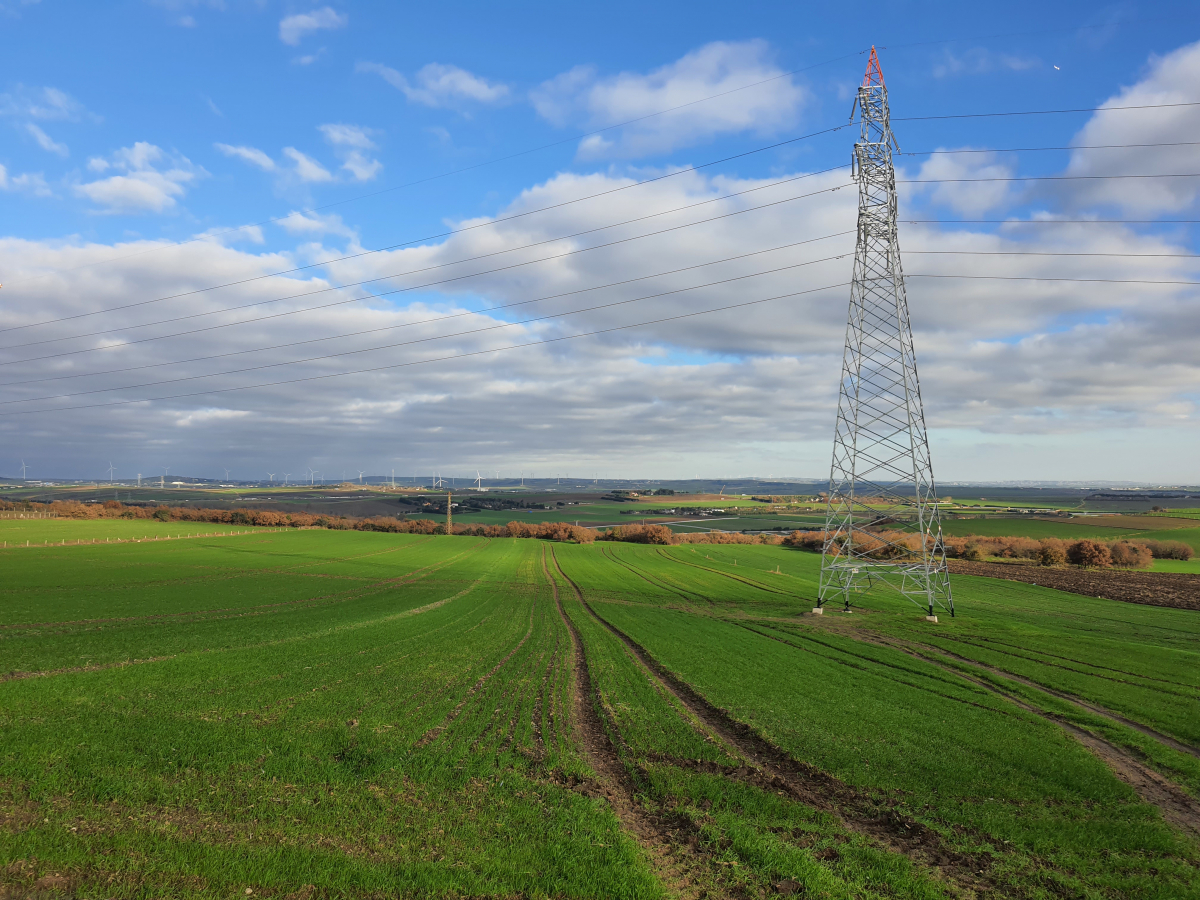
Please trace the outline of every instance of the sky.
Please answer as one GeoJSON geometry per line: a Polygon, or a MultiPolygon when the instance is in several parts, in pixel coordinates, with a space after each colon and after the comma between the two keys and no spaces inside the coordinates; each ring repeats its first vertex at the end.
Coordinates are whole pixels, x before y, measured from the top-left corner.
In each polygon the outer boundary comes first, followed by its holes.
{"type": "Polygon", "coordinates": [[[316,470],[326,480],[358,473],[676,478],[738,476],[821,478],[828,474],[846,323],[857,201],[848,165],[857,131],[847,123],[871,45],[878,46],[898,145],[899,236],[935,475],[944,481],[1053,480],[1200,484],[1200,267],[1198,259],[1200,103],[1200,10],[1192,3],[891,3],[870,18],[831,5],[778,3],[410,4],[217,0],[0,1],[0,435],[0,477],[101,478],[162,474],[259,479],[316,470]]]}

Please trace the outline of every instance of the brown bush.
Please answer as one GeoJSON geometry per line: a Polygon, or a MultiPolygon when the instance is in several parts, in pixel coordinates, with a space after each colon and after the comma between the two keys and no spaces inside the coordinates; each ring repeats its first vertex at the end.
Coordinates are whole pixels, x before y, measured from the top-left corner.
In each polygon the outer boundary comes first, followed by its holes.
{"type": "Polygon", "coordinates": [[[960,557],[970,561],[983,561],[986,557],[985,551],[978,542],[969,542],[964,548],[960,557]]]}
{"type": "Polygon", "coordinates": [[[1127,541],[1117,541],[1110,545],[1110,556],[1114,566],[1125,568],[1149,568],[1152,564],[1153,558],[1150,548],[1144,544],[1127,541]]]}
{"type": "Polygon", "coordinates": [[[1104,544],[1093,540],[1085,539],[1072,543],[1068,548],[1067,553],[1069,561],[1077,565],[1092,568],[1109,568],[1112,564],[1112,558],[1108,547],[1104,544]]]}
{"type": "Polygon", "coordinates": [[[1068,557],[1066,544],[1062,540],[1050,537],[1039,542],[1038,562],[1042,566],[1059,566],[1066,565],[1068,557]]]}
{"type": "Polygon", "coordinates": [[[1170,559],[1187,561],[1193,558],[1194,554],[1193,548],[1187,544],[1179,541],[1147,541],[1143,544],[1149,549],[1154,559],[1170,559]]]}
{"type": "Polygon", "coordinates": [[[655,525],[628,524],[617,526],[608,530],[600,536],[601,540],[648,544],[669,545],[675,542],[673,533],[667,526],[655,525]]]}

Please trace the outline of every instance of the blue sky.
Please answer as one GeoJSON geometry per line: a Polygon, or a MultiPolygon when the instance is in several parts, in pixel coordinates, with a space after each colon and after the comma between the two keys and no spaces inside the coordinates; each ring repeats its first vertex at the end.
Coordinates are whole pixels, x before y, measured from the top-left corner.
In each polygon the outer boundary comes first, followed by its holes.
{"type": "MultiPolygon", "coordinates": [[[[901,229],[938,473],[944,478],[1087,478],[1200,482],[1194,463],[1196,372],[1183,357],[1166,366],[1151,350],[1194,329],[1194,289],[921,283],[947,260],[928,251],[1170,252],[1172,260],[1056,259],[1029,275],[1194,280],[1195,226],[1151,224],[1041,228],[1031,218],[1197,219],[1191,182],[966,183],[944,179],[1069,174],[1184,173],[1196,148],[1075,151],[1038,148],[1200,140],[1200,119],[1190,110],[904,121],[905,117],[1096,107],[1128,95],[1155,103],[1195,96],[1200,16],[1192,4],[908,4],[893,4],[868,23],[837,8],[779,4],[423,4],[154,1],[99,4],[0,0],[6,48],[0,67],[0,328],[36,326],[0,336],[0,390],[17,416],[0,416],[0,475],[36,455],[47,474],[86,477],[112,454],[129,470],[156,464],[204,475],[219,462],[253,478],[263,466],[603,472],[633,476],[769,474],[819,477],[826,470],[846,290],[764,308],[390,372],[243,391],[260,374],[222,372],[267,360],[266,380],[333,374],[332,362],[298,362],[308,351],[266,349],[362,330],[380,331],[451,313],[481,329],[529,315],[490,308],[572,290],[574,309],[635,296],[599,286],[630,275],[646,295],[679,287],[683,266],[721,278],[770,268],[694,269],[717,259],[819,236],[834,255],[847,241],[825,236],[854,225],[850,190],[743,217],[567,261],[430,287],[397,274],[487,253],[520,255],[530,242],[574,249],[628,233],[568,240],[562,236],[661,211],[742,192],[745,205],[838,186],[839,172],[772,187],[776,181],[845,164],[855,133],[847,128],[592,201],[578,198],[844,124],[869,45],[879,45],[901,150],[970,149],[994,152],[901,158],[902,215],[938,221],[901,229]],[[316,288],[346,299],[350,306],[249,326],[225,310],[316,288]],[[81,410],[80,390],[106,388],[92,403],[139,400],[181,390],[144,384],[203,376],[226,393],[81,410]],[[228,327],[175,339],[161,320],[198,311],[228,327]],[[103,311],[250,277],[257,282],[126,312],[103,311]],[[567,200],[572,206],[495,228],[488,219],[567,200]],[[414,247],[337,264],[327,260],[420,239],[414,247]],[[468,236],[432,237],[471,223],[483,225],[468,236]],[[1150,465],[1130,431],[1159,449],[1150,465]],[[999,227],[960,219],[1010,219],[1022,224],[999,227]],[[48,347],[75,355],[35,361],[48,347]],[[221,365],[192,358],[240,353],[221,365]],[[277,461],[280,440],[296,462],[277,461]],[[412,288],[383,300],[374,291],[412,288]]],[[[523,341],[607,328],[757,296],[756,280],[688,296],[692,307],[632,306],[510,328],[523,341]]],[[[833,261],[769,278],[771,291],[817,289],[844,280],[850,264],[833,261]]],[[[347,368],[406,361],[412,348],[369,349],[397,338],[319,345],[354,354],[347,368]]],[[[499,346],[437,333],[425,356],[469,354],[499,346]]],[[[958,273],[997,262],[958,260],[958,273]]]]}

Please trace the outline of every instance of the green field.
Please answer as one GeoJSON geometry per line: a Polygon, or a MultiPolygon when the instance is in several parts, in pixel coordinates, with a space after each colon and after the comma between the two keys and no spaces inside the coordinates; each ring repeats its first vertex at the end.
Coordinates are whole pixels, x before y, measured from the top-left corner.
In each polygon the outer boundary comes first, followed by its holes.
{"type": "Polygon", "coordinates": [[[223,525],[201,522],[165,522],[154,519],[98,519],[86,520],[64,519],[0,519],[0,544],[12,546],[50,542],[87,542],[122,541],[222,533],[243,533],[257,530],[249,526],[223,525]]]}
{"type": "MultiPolygon", "coordinates": [[[[977,897],[1200,898],[1200,613],[1085,598],[1012,582],[956,577],[957,616],[933,625],[897,596],[867,594],[853,614],[811,615],[820,555],[761,545],[664,547],[324,531],[262,531],[230,537],[0,550],[0,734],[0,896],[161,897],[757,897],[896,898],[977,897]]],[[[148,523],[33,521],[89,541],[97,528],[148,523]]]]}

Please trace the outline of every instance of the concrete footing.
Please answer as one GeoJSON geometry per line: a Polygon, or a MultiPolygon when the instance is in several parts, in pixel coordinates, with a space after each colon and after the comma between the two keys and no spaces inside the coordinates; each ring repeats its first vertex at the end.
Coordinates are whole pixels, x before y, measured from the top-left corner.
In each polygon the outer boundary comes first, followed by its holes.
{"type": "Polygon", "coordinates": [[[818,607],[811,610],[814,615],[823,615],[823,608],[818,607]]]}
{"type": "Polygon", "coordinates": [[[934,623],[938,623],[938,617],[935,615],[929,615],[925,617],[926,621],[934,623]]]}

